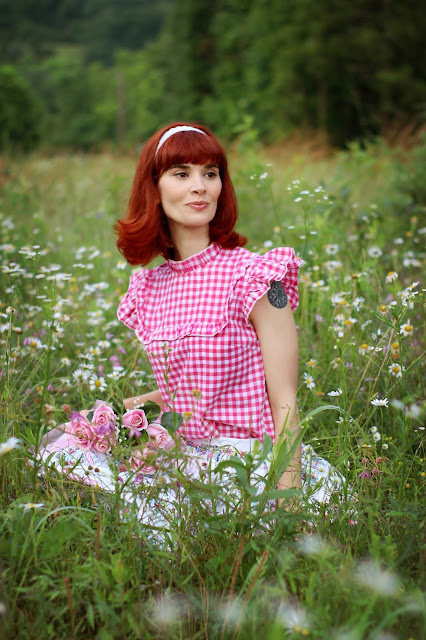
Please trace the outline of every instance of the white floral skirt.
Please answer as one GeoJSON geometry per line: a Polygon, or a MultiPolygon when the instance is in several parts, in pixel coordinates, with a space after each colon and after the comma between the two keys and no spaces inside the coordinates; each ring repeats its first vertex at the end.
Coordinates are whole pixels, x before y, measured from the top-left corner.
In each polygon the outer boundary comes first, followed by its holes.
{"type": "MultiPolygon", "coordinates": [[[[205,486],[210,482],[226,485],[226,496],[237,499],[241,492],[235,479],[235,468],[225,464],[242,458],[256,446],[256,439],[242,439],[220,438],[193,440],[186,442],[181,453],[171,464],[160,465],[153,474],[140,474],[129,471],[127,467],[108,454],[80,449],[65,431],[65,425],[61,425],[44,436],[38,455],[43,475],[48,469],[68,480],[76,481],[88,486],[119,495],[122,502],[121,509],[123,513],[134,513],[140,522],[150,526],[170,528],[179,516],[179,503],[185,500],[185,486],[187,482],[200,487],[205,486]]],[[[338,495],[341,502],[346,501],[349,493],[345,478],[326,460],[318,456],[311,446],[301,444],[302,492],[315,513],[322,504],[327,504],[333,495],[338,495]]],[[[264,491],[272,462],[269,456],[257,466],[250,478],[251,496],[258,496],[264,491]]],[[[229,507],[229,502],[209,500],[208,495],[205,503],[217,514],[224,513],[229,507]]],[[[275,504],[270,500],[268,506],[273,509],[275,504]]]]}

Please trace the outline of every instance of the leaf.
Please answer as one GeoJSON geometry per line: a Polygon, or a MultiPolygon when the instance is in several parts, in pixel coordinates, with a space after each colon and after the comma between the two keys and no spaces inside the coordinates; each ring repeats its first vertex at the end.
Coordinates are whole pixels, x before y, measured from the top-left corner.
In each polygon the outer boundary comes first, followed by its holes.
{"type": "Polygon", "coordinates": [[[139,437],[137,437],[137,442],[146,442],[149,440],[149,436],[147,431],[144,428],[141,432],[139,437]]]}
{"type": "Polygon", "coordinates": [[[95,625],[94,616],[93,606],[89,603],[86,610],[86,617],[91,628],[92,629],[94,629],[95,625]]]}
{"type": "Polygon", "coordinates": [[[94,415],[94,411],[92,410],[87,414],[86,418],[90,423],[92,420],[94,415]]]}
{"type": "Polygon", "coordinates": [[[161,421],[161,425],[169,430],[173,433],[180,427],[183,421],[183,417],[182,414],[174,412],[165,412],[162,416],[161,421]]]}
{"type": "Polygon", "coordinates": [[[156,403],[150,400],[145,403],[144,404],[143,409],[148,420],[152,422],[156,421],[159,416],[161,412],[161,410],[160,406],[156,403]]]}
{"type": "Polygon", "coordinates": [[[264,436],[263,445],[263,454],[267,457],[271,451],[273,446],[272,439],[269,434],[265,434],[264,436]]]}

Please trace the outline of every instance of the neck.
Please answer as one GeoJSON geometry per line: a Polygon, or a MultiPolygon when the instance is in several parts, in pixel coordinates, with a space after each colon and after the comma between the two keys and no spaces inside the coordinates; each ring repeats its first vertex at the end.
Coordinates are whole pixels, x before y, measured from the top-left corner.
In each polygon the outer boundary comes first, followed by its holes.
{"type": "Polygon", "coordinates": [[[184,260],[202,251],[210,245],[210,240],[208,228],[183,229],[180,228],[176,229],[170,229],[175,255],[175,260],[184,260]]]}

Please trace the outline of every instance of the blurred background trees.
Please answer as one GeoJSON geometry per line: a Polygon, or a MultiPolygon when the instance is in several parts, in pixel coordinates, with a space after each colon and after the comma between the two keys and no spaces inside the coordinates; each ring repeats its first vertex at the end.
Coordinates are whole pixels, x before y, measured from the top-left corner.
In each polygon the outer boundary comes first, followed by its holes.
{"type": "Polygon", "coordinates": [[[0,92],[0,114],[9,113],[1,122],[1,146],[20,145],[24,150],[39,142],[45,146],[90,149],[110,144],[123,148],[143,142],[157,127],[175,120],[200,120],[224,137],[231,138],[240,131],[242,122],[249,122],[265,142],[275,141],[295,130],[321,131],[333,145],[343,146],[354,138],[362,141],[389,132],[420,128],[426,111],[426,88],[423,56],[426,16],[417,0],[320,0],[216,0],[210,3],[186,0],[13,0],[0,0],[0,62],[8,79],[14,73],[15,85],[2,81],[0,92]],[[34,129],[31,145],[15,126],[18,119],[26,123],[23,129],[34,129]],[[17,86],[28,96],[17,98],[17,86]]]}

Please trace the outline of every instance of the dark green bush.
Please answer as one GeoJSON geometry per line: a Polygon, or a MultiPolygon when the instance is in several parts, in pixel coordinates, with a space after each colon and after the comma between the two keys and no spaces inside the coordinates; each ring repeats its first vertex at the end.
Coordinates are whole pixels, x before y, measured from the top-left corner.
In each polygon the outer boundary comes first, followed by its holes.
{"type": "Polygon", "coordinates": [[[30,88],[14,68],[10,66],[1,66],[0,71],[0,150],[27,151],[35,147],[40,139],[39,123],[40,119],[40,107],[30,88]]]}

